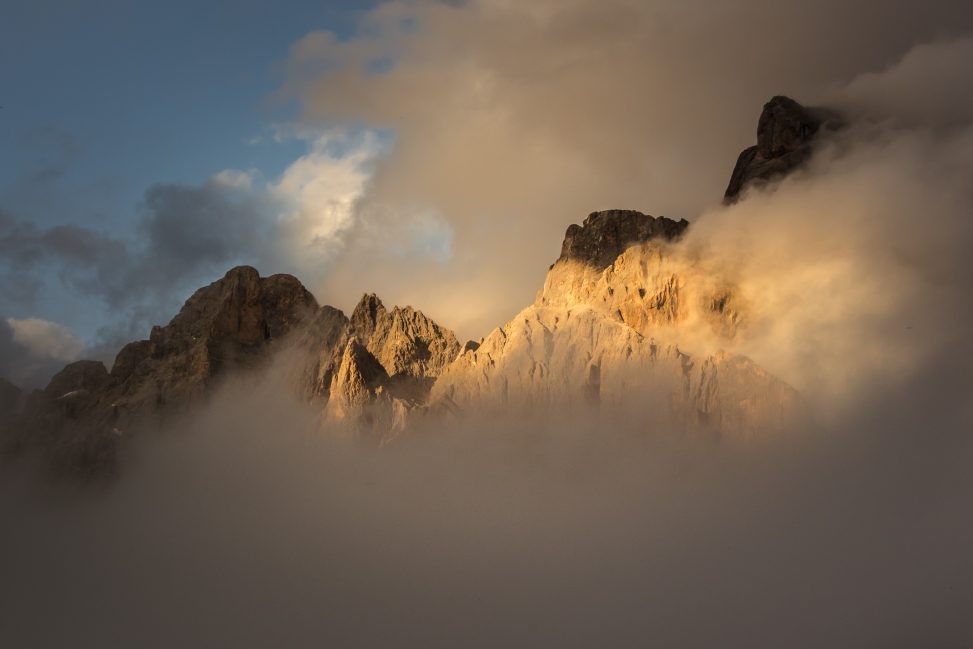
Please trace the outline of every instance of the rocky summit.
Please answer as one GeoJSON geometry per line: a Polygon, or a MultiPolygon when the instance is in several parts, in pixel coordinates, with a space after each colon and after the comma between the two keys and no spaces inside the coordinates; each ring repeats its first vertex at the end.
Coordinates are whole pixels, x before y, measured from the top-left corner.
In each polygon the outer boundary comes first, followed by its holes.
{"type": "Polygon", "coordinates": [[[629,246],[655,239],[670,241],[675,240],[684,233],[689,224],[685,219],[674,221],[665,217],[653,217],[634,210],[623,210],[616,209],[591,213],[584,221],[582,225],[573,224],[567,229],[558,261],[571,259],[590,264],[598,268],[606,267],[629,246]]]}
{"type": "MultiPolygon", "coordinates": [[[[339,309],[319,304],[297,278],[286,274],[261,277],[253,267],[239,267],[192,295],[168,325],[154,327],[147,339],[129,343],[118,352],[110,371],[100,361],[73,362],[53,377],[45,389],[26,394],[0,379],[0,423],[5,451],[41,450],[57,467],[86,475],[100,475],[115,465],[117,447],[137,429],[164,422],[173,414],[204,401],[230,373],[251,372],[279,361],[287,371],[294,394],[319,411],[325,426],[385,444],[426,418],[472,415],[515,414],[546,407],[564,416],[580,408],[608,415],[635,412],[646,427],[736,437],[760,436],[779,431],[802,410],[797,392],[747,358],[723,351],[748,324],[749,308],[732,283],[702,266],[678,244],[690,223],[628,210],[591,212],[581,225],[571,225],[534,303],[480,340],[460,345],[453,333],[411,306],[387,308],[375,294],[364,294],[349,318],[339,309]]],[[[725,197],[735,201],[746,186],[788,173],[808,158],[813,138],[834,116],[825,110],[807,109],[787,97],[776,97],[766,104],[758,124],[758,144],[741,153],[725,197]]]]}
{"type": "Polygon", "coordinates": [[[748,186],[759,185],[782,177],[803,165],[811,156],[813,142],[821,129],[835,129],[841,124],[837,114],[827,109],[806,107],[786,96],[775,96],[765,104],[758,121],[756,145],[746,148],[740,153],[724,195],[724,203],[734,203],[748,186]]]}
{"type": "Polygon", "coordinates": [[[645,429],[746,438],[774,433],[801,415],[798,393],[745,357],[721,351],[747,322],[747,308],[740,301],[732,284],[700,267],[695,259],[682,251],[670,236],[650,236],[615,247],[617,239],[608,238],[614,257],[608,265],[590,263],[589,258],[563,255],[552,265],[536,301],[474,346],[467,346],[433,386],[430,408],[449,413],[527,412],[542,407],[565,416],[582,410],[640,417],[645,429]]]}

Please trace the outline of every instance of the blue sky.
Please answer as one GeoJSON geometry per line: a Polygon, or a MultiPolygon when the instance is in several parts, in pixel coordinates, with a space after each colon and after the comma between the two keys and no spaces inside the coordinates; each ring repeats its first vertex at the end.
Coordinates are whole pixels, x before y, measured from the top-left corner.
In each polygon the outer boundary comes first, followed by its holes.
{"type": "Polygon", "coordinates": [[[161,182],[194,183],[224,168],[257,168],[272,177],[300,153],[301,142],[276,143],[266,138],[259,144],[249,143],[253,137],[266,134],[269,123],[288,119],[294,107],[276,104],[270,97],[281,81],[280,68],[291,44],[313,29],[327,29],[343,35],[354,29],[356,18],[370,3],[346,0],[326,2],[98,2],[6,2],[0,27],[0,119],[0,204],[8,211],[42,224],[69,220],[125,228],[139,199],[149,185],[161,182]]]}
{"type": "MultiPolygon", "coordinates": [[[[62,1],[4,2],[0,40],[0,217],[41,232],[69,223],[102,237],[137,243],[144,220],[146,192],[155,186],[167,185],[195,192],[223,169],[256,170],[260,179],[273,180],[314,145],[305,138],[273,138],[274,127],[295,118],[298,106],[276,100],[290,46],[311,31],[327,29],[343,39],[354,33],[361,14],[377,3],[346,0],[323,2],[186,2],[62,1]]],[[[35,264],[29,279],[46,278],[39,287],[19,279],[12,254],[5,262],[12,263],[0,300],[0,317],[17,319],[40,318],[64,325],[89,346],[104,342],[104,327],[134,321],[137,328],[167,318],[194,287],[212,279],[207,270],[173,283],[172,299],[139,321],[127,313],[111,313],[111,305],[64,280],[73,271],[49,261],[35,264]]]]}

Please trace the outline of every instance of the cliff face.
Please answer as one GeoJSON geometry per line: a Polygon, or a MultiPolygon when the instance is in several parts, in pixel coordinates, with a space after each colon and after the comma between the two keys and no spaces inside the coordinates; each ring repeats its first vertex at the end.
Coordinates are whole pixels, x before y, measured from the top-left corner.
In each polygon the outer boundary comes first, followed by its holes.
{"type": "Polygon", "coordinates": [[[136,428],[157,422],[205,400],[219,382],[230,373],[261,368],[283,351],[296,360],[295,392],[320,407],[327,418],[360,432],[401,428],[408,411],[425,402],[433,381],[461,349],[454,335],[411,307],[388,310],[374,294],[364,296],[350,318],[331,306],[318,306],[314,298],[296,278],[285,274],[262,278],[254,268],[238,266],[217,281],[195,292],[167,326],[153,327],[149,339],[130,343],[120,350],[110,372],[99,361],[80,361],[69,365],[51,379],[47,387],[24,397],[14,385],[1,384],[0,424],[5,432],[2,445],[9,451],[37,448],[49,453],[56,466],[85,474],[102,472],[114,464],[117,444],[136,428]]]}
{"type": "Polygon", "coordinates": [[[281,274],[262,279],[254,268],[240,267],[230,270],[223,278],[197,291],[167,326],[154,327],[148,339],[127,344],[118,354],[110,372],[99,361],[74,362],[53,377],[45,389],[28,394],[24,407],[8,422],[5,447],[16,449],[41,448],[52,456],[56,465],[83,472],[101,472],[113,464],[117,443],[131,428],[160,418],[205,398],[217,380],[230,371],[258,367],[276,342],[284,338],[318,308],[313,297],[295,277],[281,274]]]}
{"type": "MultiPolygon", "coordinates": [[[[487,409],[519,410],[541,406],[565,409],[594,406],[621,411],[638,402],[653,403],[653,413],[645,426],[674,426],[680,430],[703,430],[725,435],[748,436],[778,430],[797,412],[797,393],[747,359],[722,352],[695,356],[681,348],[679,339],[693,329],[703,332],[709,340],[731,340],[743,316],[734,304],[733,289],[704,274],[672,247],[670,230],[648,228],[606,265],[564,254],[554,263],[536,300],[505,325],[491,332],[477,347],[465,349],[433,387],[432,406],[451,412],[487,409]]],[[[617,211],[590,215],[583,225],[569,228],[564,249],[577,239],[596,236],[584,230],[599,227],[617,211]]]]}
{"type": "MultiPolygon", "coordinates": [[[[702,269],[675,244],[689,226],[687,221],[653,217],[629,210],[612,210],[590,214],[583,224],[568,227],[560,257],[551,267],[535,303],[476,344],[466,346],[433,387],[432,408],[452,412],[482,409],[506,410],[546,405],[569,410],[583,404],[620,409],[637,402],[653,403],[653,423],[744,437],[777,431],[801,413],[797,392],[746,358],[719,350],[747,325],[747,309],[732,285],[702,269]],[[694,347],[710,351],[692,353],[694,347]]],[[[746,188],[776,180],[796,170],[809,159],[821,130],[840,126],[838,115],[825,109],[807,108],[789,98],[778,95],[765,104],[757,125],[757,144],[741,152],[725,194],[725,202],[735,202],[746,188]]]]}
{"type": "Polygon", "coordinates": [[[252,267],[239,267],[231,270],[221,279],[197,291],[167,326],[152,328],[149,339],[130,343],[119,352],[111,371],[112,382],[108,394],[114,414],[124,419],[141,416],[168,406],[181,406],[203,397],[208,391],[213,381],[229,370],[253,367],[261,362],[272,344],[283,339],[311,316],[318,307],[315,299],[294,276],[280,274],[262,279],[252,267]]]}
{"type": "Polygon", "coordinates": [[[387,309],[375,294],[365,294],[349,317],[331,307],[322,307],[304,328],[290,352],[298,365],[298,389],[304,397],[319,406],[326,420],[350,431],[384,441],[403,429],[410,413],[426,403],[431,387],[443,370],[459,354],[460,346],[452,332],[411,307],[387,309]]]}

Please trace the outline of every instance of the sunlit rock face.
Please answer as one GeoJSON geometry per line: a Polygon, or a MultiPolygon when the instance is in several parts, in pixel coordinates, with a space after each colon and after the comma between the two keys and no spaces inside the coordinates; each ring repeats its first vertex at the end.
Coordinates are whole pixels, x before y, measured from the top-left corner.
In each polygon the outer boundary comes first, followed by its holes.
{"type": "Polygon", "coordinates": [[[431,387],[442,371],[459,353],[460,347],[454,333],[411,307],[387,309],[375,294],[364,294],[350,317],[330,306],[321,307],[297,333],[293,342],[284,353],[287,365],[295,367],[296,392],[320,410],[323,421],[328,427],[364,437],[380,444],[385,443],[404,430],[416,410],[421,410],[427,402],[431,387]]]}
{"type": "Polygon", "coordinates": [[[686,224],[618,210],[590,215],[583,225],[569,227],[561,256],[551,268],[536,301],[503,326],[490,333],[476,348],[465,349],[433,387],[432,406],[449,412],[501,408],[507,411],[543,407],[563,409],[596,407],[624,411],[649,403],[645,427],[664,426],[745,437],[778,430],[795,414],[798,404],[796,392],[745,358],[721,352],[694,355],[681,346],[681,337],[704,336],[710,345],[734,336],[742,315],[735,307],[732,288],[700,271],[673,246],[686,224]],[[584,254],[573,254],[579,240],[605,240],[604,231],[638,233],[634,236],[607,237],[606,248],[617,256],[608,265],[594,247],[584,247],[584,254]],[[647,227],[610,226],[612,219],[639,220],[647,227]]]}
{"type": "Polygon", "coordinates": [[[415,399],[420,399],[424,397],[435,378],[439,376],[446,365],[456,357],[460,346],[453,332],[440,326],[422,313],[410,307],[395,307],[389,312],[374,294],[364,295],[352,315],[350,323],[355,334],[388,372],[390,381],[398,386],[403,395],[415,399]]]}
{"type": "Polygon", "coordinates": [[[381,387],[383,392],[414,404],[424,403],[433,383],[447,364],[455,358],[461,348],[454,334],[412,307],[387,309],[375,294],[365,294],[348,319],[341,311],[327,306],[321,308],[302,330],[295,346],[302,368],[300,389],[307,399],[326,402],[332,398],[334,389],[343,387],[344,383],[335,383],[335,376],[341,369],[353,340],[357,359],[366,353],[385,373],[376,387],[381,387]]]}
{"type": "Polygon", "coordinates": [[[632,245],[616,257],[611,264],[603,268],[569,259],[560,259],[552,266],[536,299],[535,306],[571,308],[584,305],[611,319],[625,324],[642,334],[664,338],[701,328],[713,331],[721,337],[732,339],[745,316],[744,310],[733,290],[723,279],[704,271],[680,249],[674,249],[667,241],[654,239],[632,245]]]}
{"type": "Polygon", "coordinates": [[[357,338],[353,337],[348,340],[336,372],[333,377],[329,390],[330,396],[328,407],[332,416],[339,419],[359,419],[365,416],[367,409],[381,392],[389,377],[387,371],[367,349],[358,342],[357,338]]]}

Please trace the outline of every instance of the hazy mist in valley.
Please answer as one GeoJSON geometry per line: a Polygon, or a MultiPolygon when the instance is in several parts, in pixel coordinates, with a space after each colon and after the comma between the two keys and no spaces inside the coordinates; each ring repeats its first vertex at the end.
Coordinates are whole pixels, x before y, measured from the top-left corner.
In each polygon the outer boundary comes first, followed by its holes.
{"type": "MultiPolygon", "coordinates": [[[[720,348],[747,356],[801,393],[809,418],[778,435],[746,440],[687,433],[647,382],[643,402],[504,413],[417,417],[406,432],[382,447],[337,427],[294,391],[286,354],[259,371],[226,377],[209,400],[123,442],[117,476],[88,484],[54,476],[28,456],[0,464],[0,645],[12,647],[631,647],[958,648],[973,644],[973,335],[973,183],[972,10],[964,3],[725,3],[574,0],[532,3],[477,0],[469,2],[391,2],[369,11],[355,36],[313,32],[292,46],[274,99],[299,102],[304,128],[351,122],[396,133],[387,151],[366,137],[358,151],[369,170],[345,222],[321,250],[299,247],[321,225],[304,213],[267,235],[254,223],[229,237],[267,272],[295,271],[322,302],[347,306],[365,290],[422,310],[463,337],[483,335],[531,302],[566,228],[594,209],[625,207],[692,221],[672,254],[734,287],[747,317],[732,342],[697,327],[676,332],[682,349],[700,359],[720,348]],[[751,190],[733,206],[718,203],[738,151],[755,143],[755,122],[764,101],[783,93],[842,112],[843,128],[823,134],[808,165],[776,184],[751,190]],[[395,60],[386,74],[371,73],[368,63],[395,60]]],[[[126,272],[96,274],[120,313],[144,312],[137,281],[179,264],[149,248],[126,272]]],[[[50,356],[24,356],[2,319],[3,366],[34,378],[52,371],[50,356]]],[[[4,254],[27,256],[50,237],[22,228],[2,241],[4,254]]],[[[268,196],[251,196],[237,221],[257,218],[268,196]]],[[[219,205],[215,183],[201,193],[219,205]]],[[[301,173],[317,173],[310,153],[301,173]]]]}

